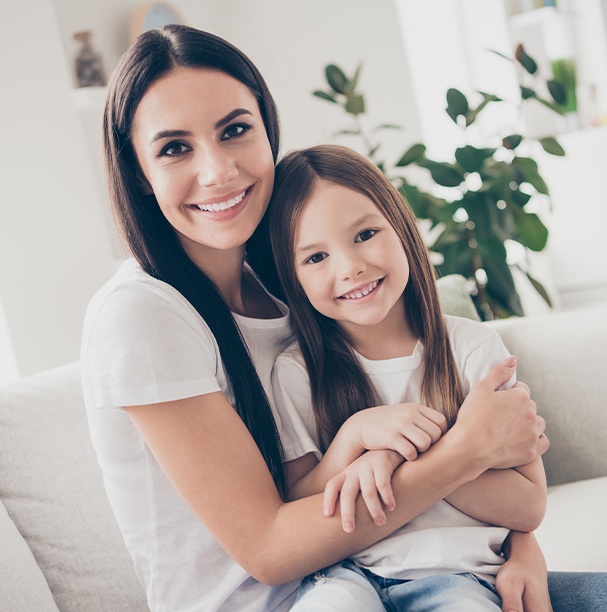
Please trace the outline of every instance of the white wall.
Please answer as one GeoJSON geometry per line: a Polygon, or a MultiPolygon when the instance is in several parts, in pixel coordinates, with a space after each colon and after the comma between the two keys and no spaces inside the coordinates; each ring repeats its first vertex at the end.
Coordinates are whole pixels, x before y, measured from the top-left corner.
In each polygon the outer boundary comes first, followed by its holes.
{"type": "Polygon", "coordinates": [[[0,102],[0,294],[19,373],[26,374],[63,363],[78,357],[83,313],[92,293],[111,272],[111,256],[106,226],[101,216],[100,194],[95,187],[89,154],[79,120],[71,102],[71,81],[63,57],[55,14],[48,0],[31,0],[26,3],[14,2],[5,8],[3,33],[0,39],[1,74],[5,85],[0,102]]]}

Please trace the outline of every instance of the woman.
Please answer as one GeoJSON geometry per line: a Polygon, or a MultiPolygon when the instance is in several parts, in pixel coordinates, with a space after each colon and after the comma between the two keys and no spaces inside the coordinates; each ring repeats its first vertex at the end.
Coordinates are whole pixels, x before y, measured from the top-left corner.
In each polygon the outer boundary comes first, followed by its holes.
{"type": "MultiPolygon", "coordinates": [[[[180,25],[143,33],[122,59],[112,78],[104,115],[104,142],[111,198],[118,223],[133,255],[92,300],[85,319],[82,349],[83,383],[92,437],[104,475],[107,493],[152,610],[288,610],[300,577],[371,545],[488,468],[514,466],[530,461],[547,449],[543,425],[524,385],[509,391],[495,391],[512,373],[500,366],[474,388],[461,408],[456,425],[420,458],[396,470],[393,479],[397,507],[380,529],[361,511],[355,534],[344,534],[338,518],[324,518],[320,495],[285,504],[280,494],[284,486],[278,428],[267,397],[272,363],[290,338],[287,308],[264,289],[255,273],[272,274],[245,264],[245,247],[265,213],[271,193],[278,146],[278,121],[274,103],[260,74],[240,51],[214,36],[180,25]]],[[[548,609],[543,561],[530,535],[512,535],[513,559],[501,570],[504,601],[520,600],[524,591],[541,610],[548,609]],[[531,581],[525,574],[522,563],[540,568],[531,581]]],[[[377,436],[389,447],[392,434],[388,425],[378,428],[377,436]]]]}

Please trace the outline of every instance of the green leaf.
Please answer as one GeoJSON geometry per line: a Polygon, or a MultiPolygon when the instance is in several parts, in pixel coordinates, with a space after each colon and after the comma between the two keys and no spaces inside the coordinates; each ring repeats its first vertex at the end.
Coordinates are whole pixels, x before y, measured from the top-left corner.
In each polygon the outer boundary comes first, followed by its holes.
{"type": "Polygon", "coordinates": [[[466,172],[478,172],[482,167],[485,160],[492,155],[495,151],[494,149],[479,149],[470,145],[469,145],[455,149],[455,159],[466,172]]]}
{"type": "Polygon", "coordinates": [[[565,88],[560,81],[552,79],[547,81],[547,87],[553,99],[556,103],[560,105],[564,105],[567,101],[567,93],[565,88]]]}
{"type": "Polygon", "coordinates": [[[349,113],[355,115],[361,114],[365,112],[365,106],[364,99],[363,95],[359,94],[351,94],[348,96],[344,109],[349,113]]]}
{"type": "Polygon", "coordinates": [[[347,86],[347,90],[345,93],[348,95],[354,92],[359,79],[363,64],[359,63],[351,80],[348,80],[347,86]]]}
{"type": "Polygon", "coordinates": [[[430,172],[433,179],[439,185],[447,187],[454,187],[458,186],[463,182],[465,177],[462,174],[454,165],[446,163],[437,162],[423,158],[422,158],[417,161],[417,165],[427,168],[430,172]]]}
{"type": "Polygon", "coordinates": [[[549,100],[544,99],[537,96],[536,97],[536,98],[539,102],[553,111],[561,115],[565,114],[564,108],[560,106],[549,100]]]}
{"type": "Polygon", "coordinates": [[[373,132],[377,132],[381,130],[389,129],[392,130],[403,130],[402,126],[395,124],[383,124],[376,126],[373,130],[373,132]]]}
{"type": "Polygon", "coordinates": [[[500,102],[504,100],[498,96],[494,94],[491,94],[478,90],[478,94],[479,92],[483,97],[485,102],[500,102]]]}
{"type": "Polygon", "coordinates": [[[537,64],[534,59],[527,54],[522,44],[519,44],[516,48],[515,52],[515,56],[517,60],[529,74],[534,74],[537,72],[538,68],[537,64]]]}
{"type": "Polygon", "coordinates": [[[557,156],[565,156],[565,151],[563,148],[554,137],[545,137],[540,139],[539,140],[540,144],[547,153],[557,156]]]}
{"type": "Polygon", "coordinates": [[[511,210],[515,217],[518,234],[518,241],[526,247],[533,251],[539,252],[543,250],[547,244],[548,234],[548,230],[546,227],[535,213],[527,213],[522,208],[514,207],[511,210]]]}
{"type": "Polygon", "coordinates": [[[319,90],[314,90],[313,95],[322,99],[330,102],[337,103],[337,100],[330,94],[326,92],[319,90]]]}
{"type": "Polygon", "coordinates": [[[422,158],[424,156],[426,149],[426,145],[419,143],[412,146],[406,151],[395,165],[398,167],[403,167],[415,162],[422,158]]]}
{"type": "Polygon", "coordinates": [[[516,149],[519,146],[523,139],[523,136],[519,134],[512,134],[507,136],[502,139],[502,143],[505,148],[512,150],[516,149]]]}
{"type": "Polygon", "coordinates": [[[531,283],[535,289],[550,307],[554,306],[553,305],[548,293],[541,283],[531,276],[527,271],[523,270],[518,266],[516,267],[523,272],[531,283]]]}
{"type": "Polygon", "coordinates": [[[453,121],[457,124],[457,117],[461,115],[465,117],[469,109],[469,105],[466,96],[460,91],[454,88],[450,88],[446,93],[447,106],[446,111],[453,121]]]}
{"type": "Polygon", "coordinates": [[[330,64],[326,66],[325,72],[327,81],[330,86],[336,93],[345,94],[347,93],[348,79],[342,70],[337,66],[333,64],[330,64]]]}
{"type": "Polygon", "coordinates": [[[488,277],[488,282],[486,288],[490,298],[491,307],[498,316],[506,316],[512,315],[521,316],[524,314],[518,293],[517,293],[510,268],[505,262],[498,264],[485,259],[484,267],[488,277]],[[499,309],[503,310],[504,314],[499,315],[499,309]]]}
{"type": "Polygon", "coordinates": [[[536,92],[532,89],[528,87],[524,86],[521,85],[520,87],[522,100],[526,100],[532,98],[536,98],[537,96],[536,92]]]}

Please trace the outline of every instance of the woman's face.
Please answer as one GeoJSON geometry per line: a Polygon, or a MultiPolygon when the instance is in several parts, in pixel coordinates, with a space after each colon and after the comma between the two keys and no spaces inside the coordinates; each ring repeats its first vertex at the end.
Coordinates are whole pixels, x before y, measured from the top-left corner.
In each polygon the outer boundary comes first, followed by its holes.
{"type": "Polygon", "coordinates": [[[142,173],[142,189],[149,194],[153,193],[164,215],[176,231],[186,251],[202,267],[214,253],[237,249],[241,252],[266,210],[273,187],[274,162],[265,127],[255,97],[245,85],[225,73],[212,69],[179,67],[153,83],[143,96],[135,112],[133,124],[133,145],[142,173]]]}

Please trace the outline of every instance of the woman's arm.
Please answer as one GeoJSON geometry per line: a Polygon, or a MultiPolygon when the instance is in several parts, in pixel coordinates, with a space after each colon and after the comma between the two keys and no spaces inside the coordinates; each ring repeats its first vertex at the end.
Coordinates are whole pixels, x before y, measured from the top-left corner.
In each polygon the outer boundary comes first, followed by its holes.
{"type": "Polygon", "coordinates": [[[394,472],[392,483],[397,508],[390,513],[385,526],[377,527],[358,501],[359,520],[354,534],[344,533],[338,513],[329,518],[323,516],[321,494],[288,503],[281,500],[259,451],[242,421],[223,395],[216,393],[171,402],[125,408],[165,473],[198,517],[235,561],[261,582],[277,584],[298,578],[349,556],[380,540],[427,508],[492,467],[508,467],[527,463],[538,455],[538,440],[546,424],[535,413],[535,405],[525,389],[494,391],[512,374],[508,367],[498,366],[472,390],[461,409],[456,425],[416,461],[406,463],[394,472]]]}
{"type": "Polygon", "coordinates": [[[547,494],[546,478],[541,456],[528,464],[515,468],[503,470],[488,470],[473,481],[464,485],[445,498],[447,501],[463,512],[481,521],[515,530],[527,532],[535,530],[540,524],[545,514],[547,494]]]}

